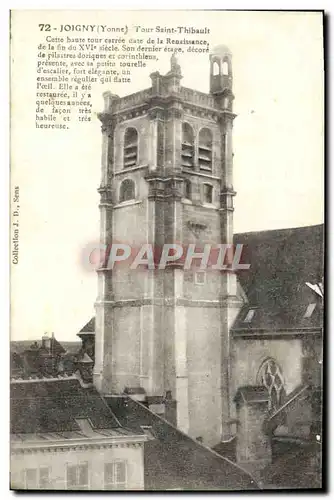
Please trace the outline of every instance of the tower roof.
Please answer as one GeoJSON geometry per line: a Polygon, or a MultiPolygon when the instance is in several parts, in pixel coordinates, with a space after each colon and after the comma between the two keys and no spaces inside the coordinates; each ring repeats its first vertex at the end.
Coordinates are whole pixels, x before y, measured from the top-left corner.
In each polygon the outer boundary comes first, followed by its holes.
{"type": "Polygon", "coordinates": [[[81,329],[79,333],[95,333],[95,317],[92,317],[89,321],[89,322],[85,324],[85,326],[81,329]]]}
{"type": "Polygon", "coordinates": [[[232,51],[225,45],[222,44],[214,47],[213,48],[211,52],[211,55],[224,55],[229,54],[227,55],[232,55],[232,51]]]}

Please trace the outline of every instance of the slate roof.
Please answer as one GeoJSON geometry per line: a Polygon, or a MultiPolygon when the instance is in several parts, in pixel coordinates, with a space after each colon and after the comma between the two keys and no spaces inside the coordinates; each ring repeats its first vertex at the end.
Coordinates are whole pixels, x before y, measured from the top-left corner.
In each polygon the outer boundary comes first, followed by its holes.
{"type": "Polygon", "coordinates": [[[120,427],[120,424],[104,400],[93,386],[83,387],[78,379],[74,377],[60,379],[51,379],[15,380],[10,383],[11,415],[11,433],[36,433],[41,432],[45,433],[67,431],[81,431],[75,419],[81,418],[90,419],[93,427],[97,429],[107,429],[120,427]]]}
{"type": "Polygon", "coordinates": [[[146,426],[155,439],[147,441],[144,446],[145,490],[168,490],[172,489],[195,490],[253,490],[259,488],[252,476],[234,463],[199,443],[180,431],[168,422],[152,412],[145,406],[128,397],[105,396],[106,400],[113,412],[124,427],[138,432],[142,426],[146,426]]]}
{"type": "Polygon", "coordinates": [[[80,331],[79,333],[95,333],[95,317],[92,317],[84,326],[80,331]]]}
{"type": "MultiPolygon", "coordinates": [[[[325,485],[321,474],[322,470],[321,464],[322,462],[322,446],[318,443],[308,443],[310,444],[295,445],[285,451],[279,456],[269,465],[262,471],[262,477],[265,483],[273,488],[294,489],[322,489],[325,485]]],[[[274,450],[277,445],[275,441],[278,443],[280,439],[276,437],[273,441],[274,450]]]]}
{"type": "Polygon", "coordinates": [[[244,330],[262,330],[306,329],[321,328],[323,320],[322,300],[305,282],[316,283],[322,282],[324,274],[324,225],[319,225],[304,227],[237,234],[233,237],[235,244],[243,243],[242,262],[250,264],[250,269],[238,271],[238,279],[248,299],[248,303],[242,309],[233,327],[233,331],[244,330]],[[314,311],[308,318],[304,318],[308,305],[316,303],[314,311]],[[255,310],[251,321],[245,321],[247,314],[251,309],[255,310]]]}

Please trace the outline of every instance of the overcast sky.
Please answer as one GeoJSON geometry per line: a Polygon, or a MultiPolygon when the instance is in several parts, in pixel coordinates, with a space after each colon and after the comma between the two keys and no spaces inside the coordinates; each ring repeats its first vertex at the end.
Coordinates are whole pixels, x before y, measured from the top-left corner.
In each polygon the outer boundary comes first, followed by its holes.
{"type": "MultiPolygon", "coordinates": [[[[96,190],[100,182],[101,137],[100,124],[95,114],[103,108],[102,92],[109,90],[122,96],[150,86],[149,74],[157,69],[162,73],[168,72],[170,54],[163,54],[157,62],[148,62],[146,69],[135,69],[131,84],[96,86],[93,92],[94,119],[91,123],[73,125],[69,131],[35,129],[35,100],[36,54],[41,35],[37,27],[42,16],[44,23],[79,23],[121,25],[165,26],[178,25],[210,28],[210,45],[227,44],[233,52],[233,69],[236,118],[234,128],[234,144],[235,232],[303,226],[321,223],[323,219],[323,81],[322,22],[320,13],[258,12],[126,12],[56,12],[20,11],[13,16],[12,141],[12,184],[20,187],[20,243],[19,264],[12,269],[12,336],[13,340],[40,338],[45,331],[52,332],[61,340],[76,340],[76,334],[94,313],[97,285],[95,273],[84,271],[80,264],[81,251],[85,246],[98,238],[99,225],[98,194],[96,190]]],[[[209,55],[184,55],[179,57],[183,75],[182,85],[206,92],[209,88],[209,55]]]]}

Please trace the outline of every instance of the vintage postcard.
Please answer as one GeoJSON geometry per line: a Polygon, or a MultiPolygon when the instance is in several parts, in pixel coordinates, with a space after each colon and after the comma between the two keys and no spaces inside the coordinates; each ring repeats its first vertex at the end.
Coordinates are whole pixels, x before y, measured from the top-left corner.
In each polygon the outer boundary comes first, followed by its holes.
{"type": "Polygon", "coordinates": [[[10,489],[15,490],[132,490],[229,491],[299,489],[322,489],[323,398],[324,208],[324,64],[323,11],[200,11],[12,10],[11,15],[11,218],[10,222],[11,298],[10,385],[11,411],[10,489]]]}

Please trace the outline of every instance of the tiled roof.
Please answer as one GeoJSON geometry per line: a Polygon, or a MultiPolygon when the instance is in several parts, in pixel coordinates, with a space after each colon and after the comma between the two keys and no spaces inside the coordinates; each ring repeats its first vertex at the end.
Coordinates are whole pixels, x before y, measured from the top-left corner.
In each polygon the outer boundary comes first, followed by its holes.
{"type": "MultiPolygon", "coordinates": [[[[276,486],[276,488],[293,489],[318,489],[324,486],[321,475],[322,446],[318,443],[311,443],[313,444],[291,446],[275,460],[262,471],[262,475],[263,479],[266,484],[276,486]]],[[[275,441],[279,443],[280,439],[275,437],[273,445],[276,446],[275,441]]]]}
{"type": "Polygon", "coordinates": [[[101,429],[118,428],[120,424],[106,403],[94,387],[83,387],[78,379],[73,377],[66,379],[49,379],[17,381],[12,381],[10,389],[11,407],[11,433],[43,433],[69,431],[81,431],[75,419],[82,418],[90,419],[94,428],[101,429]]]}
{"type": "MultiPolygon", "coordinates": [[[[31,345],[34,342],[31,340],[22,340],[20,341],[11,341],[10,344],[10,348],[11,352],[15,352],[19,354],[23,353],[25,350],[29,349],[31,345]]],[[[75,342],[61,341],[60,343],[66,352],[77,352],[80,347],[81,343],[80,341],[75,342]]],[[[38,341],[40,342],[39,338],[38,341]]]]}
{"type": "Polygon", "coordinates": [[[110,396],[105,398],[114,413],[124,427],[138,431],[144,426],[148,427],[155,439],[145,443],[145,490],[168,490],[172,489],[193,490],[250,490],[259,488],[252,476],[234,463],[199,443],[180,431],[165,420],[152,412],[146,407],[130,398],[110,396]]]}
{"type": "Polygon", "coordinates": [[[232,331],[245,330],[266,330],[303,329],[320,328],[322,324],[322,299],[306,283],[316,284],[322,281],[324,274],[324,225],[311,226],[296,228],[236,234],[234,238],[234,244],[243,244],[242,262],[250,265],[250,269],[238,271],[238,279],[248,299],[248,303],[241,309],[232,331]],[[315,304],[314,309],[308,318],[306,314],[309,304],[315,304]]]}
{"type": "Polygon", "coordinates": [[[79,333],[95,333],[95,317],[92,317],[84,326],[80,331],[79,333]]]}

